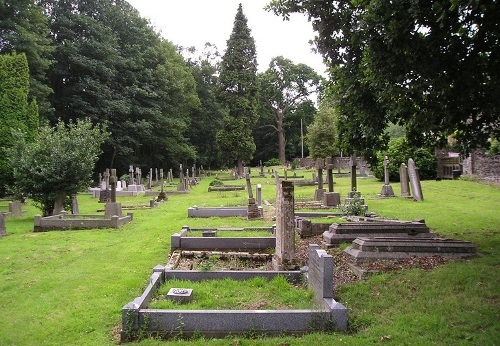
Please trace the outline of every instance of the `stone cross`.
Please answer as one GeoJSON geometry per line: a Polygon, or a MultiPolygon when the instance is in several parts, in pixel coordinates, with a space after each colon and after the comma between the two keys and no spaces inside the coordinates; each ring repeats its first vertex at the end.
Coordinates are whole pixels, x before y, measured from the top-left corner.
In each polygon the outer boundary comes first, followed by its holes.
{"type": "Polygon", "coordinates": [[[117,182],[116,169],[111,169],[111,175],[109,179],[111,186],[111,201],[112,203],[116,203],[116,190],[117,182]]]}
{"type": "Polygon", "coordinates": [[[110,177],[109,169],[106,169],[106,170],[103,175],[105,182],[105,190],[108,190],[109,186],[109,175],[110,177]]]}
{"type": "Polygon", "coordinates": [[[383,164],[384,168],[384,183],[385,185],[389,185],[389,169],[388,164],[389,166],[389,161],[388,156],[385,156],[383,164]]]}
{"type": "Polygon", "coordinates": [[[250,180],[250,176],[247,167],[244,167],[244,171],[245,175],[247,188],[248,194],[249,199],[253,199],[253,195],[252,186],[250,180]]]}
{"type": "Polygon", "coordinates": [[[133,185],[134,183],[134,170],[132,165],[130,165],[129,168],[129,185],[133,185]]]}
{"type": "Polygon", "coordinates": [[[351,155],[350,163],[351,171],[351,191],[357,191],[356,171],[357,163],[357,158],[355,154],[351,155]]]}

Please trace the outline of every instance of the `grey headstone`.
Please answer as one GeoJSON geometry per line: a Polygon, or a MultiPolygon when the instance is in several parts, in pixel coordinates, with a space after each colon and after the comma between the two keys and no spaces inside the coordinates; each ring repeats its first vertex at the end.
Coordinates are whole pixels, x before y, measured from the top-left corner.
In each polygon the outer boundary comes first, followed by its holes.
{"type": "Polygon", "coordinates": [[[408,161],[408,174],[411,188],[414,200],[419,201],[423,201],[423,197],[420,180],[417,167],[416,166],[412,158],[411,160],[411,157],[408,161]]]}

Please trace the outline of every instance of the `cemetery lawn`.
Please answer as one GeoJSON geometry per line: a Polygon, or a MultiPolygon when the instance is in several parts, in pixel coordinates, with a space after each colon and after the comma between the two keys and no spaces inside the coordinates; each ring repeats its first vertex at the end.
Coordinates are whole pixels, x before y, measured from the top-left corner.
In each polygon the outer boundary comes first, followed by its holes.
{"type": "MultiPolygon", "coordinates": [[[[120,328],[122,307],[142,293],[154,266],[167,264],[170,248],[170,236],[186,225],[194,228],[272,226],[272,220],[249,221],[239,218],[187,219],[187,208],[193,206],[224,206],[247,205],[247,191],[207,192],[211,178],[207,178],[185,195],[170,195],[168,200],[154,209],[133,210],[134,221],[121,229],[33,232],[33,216],[40,212],[30,205],[24,207],[28,214],[22,218],[5,220],[8,236],[0,238],[0,294],[2,317],[0,325],[0,345],[116,345],[120,328]]],[[[381,273],[362,281],[340,286],[334,297],[348,308],[349,330],[344,333],[314,333],[300,337],[256,338],[233,337],[217,340],[200,339],[163,341],[147,339],[131,343],[143,345],[361,345],[371,344],[410,345],[500,345],[500,187],[464,180],[422,182],[424,202],[398,198],[378,199],[383,182],[368,178],[358,180],[358,187],[370,210],[382,216],[404,220],[425,219],[427,225],[439,236],[472,241],[482,256],[460,261],[451,261],[431,270],[415,269],[381,273]]],[[[82,194],[78,196],[81,214],[95,214],[103,205],[89,195],[82,194]]],[[[275,203],[274,178],[252,178],[252,185],[262,184],[263,199],[275,203]]],[[[350,186],[349,178],[336,178],[335,191],[345,198],[350,186]]],[[[123,205],[148,203],[149,197],[118,198],[123,205]]],[[[296,197],[314,197],[314,187],[296,188],[296,197]]],[[[311,176],[311,172],[298,171],[297,175],[311,176]]],[[[394,192],[399,195],[399,184],[393,183],[394,192]]],[[[251,295],[252,287],[243,290],[251,295]]]]}

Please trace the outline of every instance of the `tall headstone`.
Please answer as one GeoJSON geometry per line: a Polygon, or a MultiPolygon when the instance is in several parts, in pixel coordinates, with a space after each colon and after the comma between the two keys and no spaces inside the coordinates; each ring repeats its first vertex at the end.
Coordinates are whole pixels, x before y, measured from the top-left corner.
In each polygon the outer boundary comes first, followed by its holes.
{"type": "Polygon", "coordinates": [[[114,203],[116,202],[116,194],[117,182],[116,169],[111,169],[111,175],[109,179],[111,187],[111,194],[110,199],[111,197],[111,202],[114,203]]]}
{"type": "Polygon", "coordinates": [[[411,157],[408,161],[408,174],[410,182],[411,192],[412,190],[413,199],[417,201],[423,201],[423,197],[420,180],[418,170],[412,158],[411,160],[411,157]]]}
{"type": "Polygon", "coordinates": [[[158,200],[163,201],[167,199],[167,196],[165,192],[164,191],[164,176],[163,169],[160,169],[160,178],[161,190],[159,196],[158,195],[158,200]]]}
{"type": "Polygon", "coordinates": [[[250,175],[247,167],[244,167],[244,171],[245,175],[248,194],[248,209],[247,218],[250,219],[257,219],[261,217],[259,209],[254,197],[253,196],[253,192],[251,183],[250,179],[250,175]]]}
{"type": "Polygon", "coordinates": [[[99,200],[100,203],[105,203],[110,201],[111,197],[111,193],[109,189],[109,179],[110,173],[109,169],[105,169],[107,170],[103,173],[103,177],[105,184],[105,189],[100,191],[99,200]]]}
{"type": "Polygon", "coordinates": [[[134,170],[132,165],[130,165],[129,170],[129,185],[133,185],[134,183],[134,170]]]}
{"type": "Polygon", "coordinates": [[[0,213],[0,237],[6,236],[7,234],[6,228],[5,225],[5,213],[0,213]]]}
{"type": "Polygon", "coordinates": [[[148,189],[151,189],[153,184],[153,170],[154,169],[150,168],[148,178],[148,189]]]}
{"type": "Polygon", "coordinates": [[[351,185],[351,192],[357,191],[356,169],[357,165],[357,158],[355,154],[352,154],[350,160],[350,165],[351,185]]]}
{"type": "Polygon", "coordinates": [[[182,164],[180,164],[179,167],[180,167],[179,180],[180,180],[178,185],[177,187],[177,191],[186,191],[184,178],[184,174],[182,164]]]}
{"type": "Polygon", "coordinates": [[[400,167],[400,176],[401,192],[401,196],[403,197],[407,197],[411,196],[410,193],[409,180],[408,175],[408,171],[407,167],[405,163],[402,163],[400,167]]]}
{"type": "Polygon", "coordinates": [[[294,257],[295,255],[295,226],[294,203],[294,185],[292,181],[278,181],[276,192],[276,247],[273,259],[273,266],[275,270],[282,270],[295,269],[294,257]]]}
{"type": "Polygon", "coordinates": [[[264,168],[262,162],[262,160],[260,160],[260,177],[265,177],[264,172],[264,168]]]}
{"type": "Polygon", "coordinates": [[[394,197],[394,193],[389,181],[389,161],[388,156],[385,156],[383,164],[384,166],[384,184],[382,188],[380,196],[383,197],[394,197]]]}
{"type": "Polygon", "coordinates": [[[155,168],[155,184],[157,187],[158,183],[158,168],[155,168]]]}
{"type": "Polygon", "coordinates": [[[118,203],[116,200],[117,177],[116,169],[111,169],[109,180],[111,188],[110,196],[110,200],[106,203],[105,210],[105,214],[104,219],[110,219],[114,216],[122,217],[122,212],[121,203],[118,203]]]}
{"type": "Polygon", "coordinates": [[[173,171],[171,167],[169,170],[169,178],[168,176],[169,180],[169,184],[173,184],[174,183],[173,180],[173,171]]]}
{"type": "Polygon", "coordinates": [[[334,188],[333,169],[334,169],[333,160],[332,158],[329,158],[325,159],[325,164],[327,173],[328,191],[329,192],[334,192],[334,188]]]}
{"type": "Polygon", "coordinates": [[[262,206],[262,186],[261,184],[257,184],[256,193],[257,206],[260,207],[262,206]]]}
{"type": "Polygon", "coordinates": [[[78,215],[79,213],[79,207],[78,203],[77,196],[75,193],[73,196],[72,194],[72,214],[74,215],[78,215]]]}
{"type": "Polygon", "coordinates": [[[325,163],[324,159],[318,159],[316,162],[316,167],[318,176],[317,179],[318,184],[316,189],[315,192],[314,200],[317,201],[322,201],[324,197],[325,190],[323,187],[323,170],[325,167],[325,163]]]}

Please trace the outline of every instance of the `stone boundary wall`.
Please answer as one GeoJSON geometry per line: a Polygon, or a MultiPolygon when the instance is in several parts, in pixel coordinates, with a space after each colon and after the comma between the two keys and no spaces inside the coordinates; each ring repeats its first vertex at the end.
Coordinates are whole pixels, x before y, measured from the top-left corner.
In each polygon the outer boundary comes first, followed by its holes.
{"type": "MultiPolygon", "coordinates": [[[[350,163],[350,157],[333,157],[333,167],[335,171],[339,169],[344,170],[351,170],[350,163]]],[[[312,158],[308,157],[306,158],[295,158],[294,160],[299,167],[309,167],[314,168],[316,165],[316,161],[312,158]]],[[[359,157],[357,159],[357,170],[361,166],[368,166],[366,162],[363,158],[359,157]]]]}
{"type": "Polygon", "coordinates": [[[500,155],[492,155],[494,156],[486,155],[483,151],[479,150],[475,150],[462,162],[463,166],[463,175],[476,176],[482,180],[491,182],[500,183],[500,155]]]}

